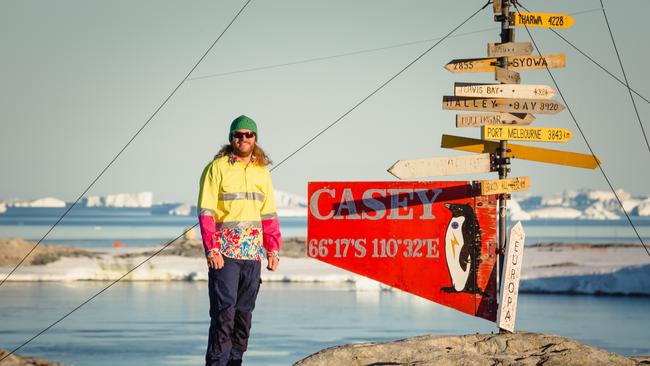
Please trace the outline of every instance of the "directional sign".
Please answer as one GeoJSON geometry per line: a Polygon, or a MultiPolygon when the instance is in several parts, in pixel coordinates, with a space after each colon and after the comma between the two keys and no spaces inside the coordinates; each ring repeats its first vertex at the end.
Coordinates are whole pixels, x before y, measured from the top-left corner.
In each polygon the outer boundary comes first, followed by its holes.
{"type": "Polygon", "coordinates": [[[565,108],[562,104],[554,100],[534,99],[493,98],[477,98],[467,97],[443,96],[443,109],[450,110],[488,111],[495,112],[524,113],[549,114],[557,114],[565,108]]]}
{"type": "Polygon", "coordinates": [[[575,21],[570,15],[566,14],[533,13],[527,12],[516,12],[512,14],[515,27],[516,26],[538,27],[551,28],[568,28],[572,26],[575,21]]]}
{"type": "Polygon", "coordinates": [[[481,190],[481,195],[490,195],[513,192],[520,191],[529,190],[530,186],[530,178],[526,176],[527,177],[520,177],[504,179],[494,180],[488,180],[480,182],[481,190]]]}
{"type": "Polygon", "coordinates": [[[477,155],[466,155],[451,157],[434,157],[411,160],[399,160],[388,169],[388,172],[400,179],[405,179],[422,178],[436,176],[457,175],[475,173],[483,173],[496,171],[493,157],[489,154],[481,154],[477,155]]]}
{"type": "MultiPolygon", "coordinates": [[[[509,152],[508,157],[547,163],[556,164],[589,169],[595,169],[601,163],[599,159],[592,155],[527,146],[510,143],[508,145],[509,152]]],[[[482,140],[443,134],[441,143],[441,147],[477,153],[495,153],[500,146],[500,142],[482,140]]]]}
{"type": "MultiPolygon", "coordinates": [[[[508,68],[514,70],[523,70],[553,68],[561,68],[566,66],[566,58],[564,54],[548,54],[550,55],[512,56],[507,56],[508,68]]],[[[448,71],[454,73],[494,72],[497,64],[497,58],[476,58],[472,59],[454,59],[444,66],[448,71]]]]}
{"type": "Polygon", "coordinates": [[[499,81],[506,84],[519,84],[521,80],[521,77],[519,73],[515,71],[496,66],[495,69],[495,80],[499,81]]]}
{"type": "Polygon", "coordinates": [[[460,83],[458,82],[454,84],[454,96],[477,97],[519,98],[530,99],[551,99],[555,94],[555,90],[549,86],[543,85],[531,85],[509,84],[491,84],[469,83],[460,83]]]}
{"type": "Polygon", "coordinates": [[[501,14],[502,12],[502,0],[493,0],[493,10],[494,14],[501,14]]]}
{"type": "Polygon", "coordinates": [[[496,211],[497,197],[475,195],[475,190],[470,181],[445,181],[441,182],[308,182],[309,200],[307,253],[310,257],[369,278],[466,313],[496,322],[496,211]]]}
{"type": "Polygon", "coordinates": [[[502,270],[502,275],[500,278],[504,281],[501,286],[501,290],[497,321],[498,327],[513,332],[515,323],[519,285],[523,260],[523,253],[525,238],[525,234],[520,221],[511,230],[505,256],[505,264],[502,270]]]}
{"type": "Polygon", "coordinates": [[[488,57],[520,56],[530,55],[533,51],[533,47],[532,43],[528,42],[514,43],[516,42],[509,42],[507,43],[488,43],[487,47],[487,51],[488,57]]]}
{"type": "Polygon", "coordinates": [[[486,125],[512,124],[517,125],[528,125],[536,118],[530,114],[493,113],[491,114],[485,114],[479,113],[477,114],[456,114],[456,127],[478,127],[486,125]]]}
{"type": "Polygon", "coordinates": [[[481,130],[482,134],[482,139],[491,140],[515,140],[524,141],[547,142],[567,142],[572,138],[572,134],[568,129],[560,128],[526,127],[522,126],[483,125],[481,130]]]}

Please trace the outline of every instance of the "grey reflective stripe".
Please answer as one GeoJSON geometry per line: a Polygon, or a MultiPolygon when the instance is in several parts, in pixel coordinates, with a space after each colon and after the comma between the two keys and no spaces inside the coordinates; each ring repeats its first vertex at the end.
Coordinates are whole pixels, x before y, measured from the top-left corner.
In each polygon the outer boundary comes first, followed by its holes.
{"type": "Polygon", "coordinates": [[[277,218],[277,213],[273,212],[274,213],[265,214],[261,215],[261,219],[263,220],[267,220],[275,218],[277,218]]]}
{"type": "Polygon", "coordinates": [[[201,215],[207,215],[214,216],[215,212],[213,210],[207,209],[200,209],[199,213],[199,217],[201,215]]]}
{"type": "Polygon", "coordinates": [[[261,221],[229,221],[227,222],[216,222],[215,224],[217,230],[226,229],[230,229],[239,227],[240,228],[251,228],[262,229],[261,221]]]}
{"type": "Polygon", "coordinates": [[[254,192],[235,192],[233,193],[224,193],[220,194],[220,199],[224,201],[237,200],[258,200],[263,202],[265,198],[265,194],[254,192]]]}

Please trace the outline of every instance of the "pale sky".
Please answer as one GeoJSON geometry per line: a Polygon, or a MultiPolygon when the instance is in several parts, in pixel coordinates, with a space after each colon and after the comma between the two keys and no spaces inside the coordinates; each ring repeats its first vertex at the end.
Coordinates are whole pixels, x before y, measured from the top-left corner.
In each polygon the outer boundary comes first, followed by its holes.
{"type": "MultiPolygon", "coordinates": [[[[160,105],[237,12],[245,1],[0,1],[1,88],[0,109],[0,199],[54,196],[69,201],[74,200],[160,105]]],[[[153,191],[155,200],[195,201],[201,169],[226,140],[229,121],[243,113],[258,121],[260,143],[277,163],[373,91],[436,41],[432,41],[319,61],[187,81],[90,192],[93,196],[121,192],[153,191]]],[[[273,172],[274,188],[306,196],[307,181],[397,180],[385,170],[399,159],[468,154],[439,148],[442,133],[479,138],[480,130],[455,128],[455,112],[441,110],[442,95],[453,95],[453,82],[493,82],[493,74],[451,74],[442,67],[453,58],[486,57],[486,43],[498,41],[498,27],[489,6],[456,33],[489,30],[447,39],[398,78],[273,172]]],[[[483,5],[484,1],[410,1],[384,0],[348,1],[253,0],[191,77],[197,77],[310,59],[436,38],[442,36],[483,5]]],[[[615,187],[639,195],[649,195],[648,151],[626,89],[546,29],[536,28],[532,32],[543,53],[566,53],[567,68],[553,70],[562,92],[615,187]]],[[[650,6],[648,0],[605,1],[606,10],[632,87],[650,100],[650,76],[647,70],[650,47],[646,21],[650,6]]],[[[582,12],[600,8],[599,0],[557,1],[522,1],[530,10],[576,14],[573,28],[558,31],[616,75],[622,76],[601,11],[582,12]]],[[[513,159],[511,176],[531,176],[531,194],[548,194],[574,188],[608,189],[600,172],[513,159]]],[[[539,115],[532,126],[569,128],[576,136],[568,144],[530,144],[549,148],[589,153],[567,110],[555,116],[539,115]]],[[[553,84],[545,70],[522,71],[522,84],[553,84]]],[[[432,180],[496,179],[496,173],[427,179],[432,180]]],[[[650,105],[637,97],[640,116],[649,131],[650,105]]],[[[524,28],[517,28],[517,41],[529,40],[524,28]]]]}

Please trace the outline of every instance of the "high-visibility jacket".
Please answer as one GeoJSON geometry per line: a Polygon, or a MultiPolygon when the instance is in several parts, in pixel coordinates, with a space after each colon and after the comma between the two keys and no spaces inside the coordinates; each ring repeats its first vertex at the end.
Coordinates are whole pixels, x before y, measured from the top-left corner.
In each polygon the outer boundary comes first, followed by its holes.
{"type": "Polygon", "coordinates": [[[260,260],[264,250],[277,255],[281,245],[281,240],[274,193],[269,170],[265,167],[252,161],[247,165],[241,162],[235,155],[219,157],[206,166],[201,177],[198,204],[199,220],[204,248],[207,256],[212,250],[217,250],[227,257],[238,259],[260,260]]]}

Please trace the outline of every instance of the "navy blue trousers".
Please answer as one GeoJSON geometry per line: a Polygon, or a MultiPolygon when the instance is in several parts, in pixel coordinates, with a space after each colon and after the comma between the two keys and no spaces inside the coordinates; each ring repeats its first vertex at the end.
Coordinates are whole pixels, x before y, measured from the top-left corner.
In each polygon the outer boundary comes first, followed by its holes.
{"type": "Polygon", "coordinates": [[[241,365],[243,353],[247,350],[253,311],[261,282],[260,274],[262,262],[253,260],[240,260],[224,257],[224,267],[218,270],[209,269],[209,283],[210,315],[211,319],[206,356],[206,366],[216,366],[241,365]]]}

